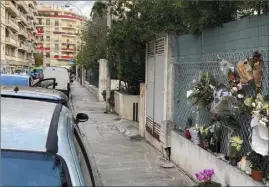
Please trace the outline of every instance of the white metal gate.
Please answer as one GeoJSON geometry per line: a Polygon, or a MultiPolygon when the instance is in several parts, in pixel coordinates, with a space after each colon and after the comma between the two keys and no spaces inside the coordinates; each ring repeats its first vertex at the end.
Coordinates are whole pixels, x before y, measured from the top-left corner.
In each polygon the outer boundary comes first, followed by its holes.
{"type": "Polygon", "coordinates": [[[160,129],[163,118],[164,108],[164,86],[165,86],[164,82],[165,78],[164,79],[165,73],[165,44],[166,46],[165,38],[160,38],[155,41],[149,42],[147,48],[147,60],[146,77],[147,75],[146,82],[147,87],[146,102],[146,130],[151,134],[158,140],[160,140],[160,129]]]}

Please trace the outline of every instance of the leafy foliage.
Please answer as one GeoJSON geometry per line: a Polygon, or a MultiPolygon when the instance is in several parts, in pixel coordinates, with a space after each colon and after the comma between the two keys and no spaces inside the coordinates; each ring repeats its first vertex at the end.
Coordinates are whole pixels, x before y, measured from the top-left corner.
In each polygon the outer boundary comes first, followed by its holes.
{"type": "Polygon", "coordinates": [[[43,57],[42,53],[35,53],[34,56],[35,65],[36,67],[44,65],[43,64],[43,57]]]}
{"type": "Polygon", "coordinates": [[[83,40],[85,44],[80,51],[77,58],[77,63],[81,64],[87,67],[98,66],[97,61],[102,58],[108,58],[109,61],[110,73],[113,78],[121,80],[126,83],[129,92],[134,93],[138,93],[138,86],[141,81],[144,81],[145,73],[145,43],[167,33],[180,35],[190,33],[199,34],[203,29],[215,27],[220,27],[224,23],[236,20],[240,17],[251,15],[256,9],[259,13],[268,11],[268,4],[264,1],[253,2],[251,1],[189,1],[167,0],[122,0],[112,1],[110,0],[108,4],[112,7],[112,15],[113,21],[112,26],[107,36],[106,16],[107,10],[107,4],[97,0],[93,6],[91,14],[92,18],[88,23],[87,29],[83,35],[83,40]]]}

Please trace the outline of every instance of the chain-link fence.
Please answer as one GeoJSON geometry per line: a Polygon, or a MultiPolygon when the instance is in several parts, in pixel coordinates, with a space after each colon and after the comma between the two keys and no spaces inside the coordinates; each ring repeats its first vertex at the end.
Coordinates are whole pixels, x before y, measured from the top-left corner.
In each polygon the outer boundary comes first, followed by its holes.
{"type": "MultiPolygon", "coordinates": [[[[228,80],[221,70],[219,65],[220,59],[226,60],[232,63],[236,67],[237,62],[252,56],[253,51],[248,51],[248,52],[208,54],[206,55],[181,57],[174,60],[174,122],[176,125],[176,129],[181,130],[185,128],[188,117],[192,117],[194,124],[198,124],[201,125],[206,124],[210,124],[212,114],[206,109],[196,112],[196,109],[188,102],[186,98],[186,94],[188,90],[192,89],[193,84],[193,80],[199,81],[199,76],[201,72],[208,72],[212,74],[217,82],[220,83],[228,84],[228,80]]],[[[245,156],[251,149],[250,143],[251,141],[251,131],[250,122],[252,118],[249,114],[244,114],[246,115],[237,116],[240,125],[240,129],[235,131],[232,135],[240,135],[244,141],[244,145],[243,152],[245,156]]],[[[261,51],[263,60],[263,81],[262,94],[264,95],[268,94],[269,90],[269,70],[268,51],[266,50],[261,51]]],[[[221,141],[221,152],[228,154],[228,129],[224,129],[222,134],[221,141]]],[[[243,87],[244,88],[248,96],[252,96],[255,94],[255,90],[250,86],[247,85],[243,87]]],[[[269,173],[269,169],[267,170],[267,177],[269,173]]]]}
{"type": "Polygon", "coordinates": [[[91,68],[86,70],[86,79],[90,84],[95,86],[98,87],[99,81],[99,68],[97,67],[95,68],[91,68]]]}

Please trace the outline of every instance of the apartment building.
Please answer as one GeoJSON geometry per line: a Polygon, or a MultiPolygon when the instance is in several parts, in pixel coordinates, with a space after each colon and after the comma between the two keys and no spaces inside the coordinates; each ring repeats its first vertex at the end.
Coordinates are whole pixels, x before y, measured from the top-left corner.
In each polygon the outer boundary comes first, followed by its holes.
{"type": "Polygon", "coordinates": [[[86,19],[80,15],[73,12],[72,9],[67,9],[67,8],[51,4],[52,5],[48,5],[38,4],[38,14],[37,18],[38,22],[37,27],[37,50],[43,54],[43,65],[58,66],[69,66],[73,63],[79,47],[81,42],[80,38],[83,28],[85,28],[86,19]]]}
{"type": "Polygon", "coordinates": [[[37,4],[35,0],[29,1],[24,1],[6,0],[1,2],[1,68],[7,68],[11,70],[23,67],[25,68],[30,67],[34,65],[34,59],[33,54],[35,53],[36,37],[35,39],[36,27],[37,21],[35,17],[38,13],[36,8],[37,4]]]}

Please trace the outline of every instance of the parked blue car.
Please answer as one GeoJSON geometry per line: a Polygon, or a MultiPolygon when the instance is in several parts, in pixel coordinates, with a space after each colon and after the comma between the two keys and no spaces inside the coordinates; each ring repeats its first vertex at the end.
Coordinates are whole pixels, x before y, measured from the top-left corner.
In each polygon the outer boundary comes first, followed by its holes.
{"type": "Polygon", "coordinates": [[[1,74],[1,80],[0,84],[3,85],[10,86],[8,85],[13,86],[11,85],[18,86],[31,86],[32,80],[33,79],[29,76],[25,75],[9,74],[1,74]]]}

